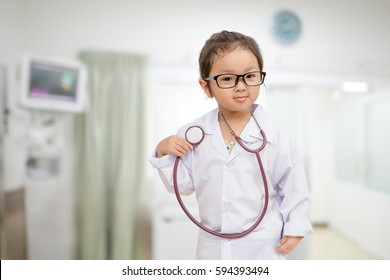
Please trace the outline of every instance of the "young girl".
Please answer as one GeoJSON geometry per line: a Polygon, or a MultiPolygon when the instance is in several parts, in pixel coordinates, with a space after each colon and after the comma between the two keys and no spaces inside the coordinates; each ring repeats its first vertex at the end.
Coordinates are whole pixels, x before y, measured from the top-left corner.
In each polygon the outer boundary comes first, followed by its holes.
{"type": "Polygon", "coordinates": [[[178,167],[177,183],[181,194],[188,195],[195,192],[198,203],[201,223],[211,230],[223,233],[239,233],[245,231],[254,224],[264,206],[264,191],[263,182],[255,154],[245,151],[236,141],[234,134],[239,135],[248,147],[258,147],[263,141],[259,126],[263,129],[267,140],[265,148],[260,154],[265,170],[269,196],[269,201],[267,211],[261,223],[251,232],[243,237],[231,239],[218,237],[199,229],[196,259],[283,259],[296,248],[301,239],[313,230],[308,219],[309,195],[302,161],[296,148],[285,131],[275,125],[262,107],[254,104],[259,95],[260,85],[264,82],[263,61],[258,44],[251,37],[235,32],[222,31],[211,36],[206,42],[199,56],[200,76],[199,83],[208,98],[214,98],[219,107],[179,129],[178,133],[162,140],[157,146],[155,154],[149,161],[157,169],[162,180],[168,191],[173,192],[173,165],[176,157],[182,157],[178,167]],[[201,127],[204,132],[204,140],[194,148],[185,138],[186,129],[194,125],[201,127]]]}

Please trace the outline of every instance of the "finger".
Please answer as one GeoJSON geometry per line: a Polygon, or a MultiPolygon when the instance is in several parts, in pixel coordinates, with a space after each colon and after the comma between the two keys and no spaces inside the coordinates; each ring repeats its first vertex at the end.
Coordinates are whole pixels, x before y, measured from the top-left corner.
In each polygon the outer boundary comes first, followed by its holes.
{"type": "Polygon", "coordinates": [[[181,156],[180,157],[185,155],[189,150],[189,148],[181,147],[183,146],[175,145],[177,146],[173,147],[174,154],[177,156],[181,156]]]}
{"type": "Polygon", "coordinates": [[[291,252],[292,250],[289,248],[285,247],[281,247],[277,249],[277,253],[278,252],[282,254],[287,254],[291,252]]]}
{"type": "Polygon", "coordinates": [[[185,142],[187,146],[188,147],[190,148],[188,149],[193,149],[193,145],[187,141],[185,141],[185,142]]]}
{"type": "Polygon", "coordinates": [[[186,154],[187,151],[179,146],[175,147],[175,152],[178,156],[182,156],[186,154]]]}
{"type": "Polygon", "coordinates": [[[288,242],[285,242],[288,240],[283,240],[283,239],[279,241],[279,249],[278,247],[277,252],[284,254],[286,254],[290,252],[291,251],[288,245],[288,242]]]}
{"type": "Polygon", "coordinates": [[[289,248],[285,246],[281,246],[276,250],[281,253],[288,249],[289,248]]]}
{"type": "Polygon", "coordinates": [[[283,238],[279,240],[278,244],[281,245],[283,245],[286,241],[287,243],[288,238],[287,237],[283,237],[283,238]]]}
{"type": "Polygon", "coordinates": [[[184,140],[182,141],[177,141],[176,144],[177,145],[186,150],[187,151],[193,148],[193,147],[188,141],[184,140]]]}
{"type": "Polygon", "coordinates": [[[191,148],[187,146],[181,145],[177,145],[173,148],[179,153],[180,153],[181,156],[185,154],[190,150],[191,150],[191,148]]]}

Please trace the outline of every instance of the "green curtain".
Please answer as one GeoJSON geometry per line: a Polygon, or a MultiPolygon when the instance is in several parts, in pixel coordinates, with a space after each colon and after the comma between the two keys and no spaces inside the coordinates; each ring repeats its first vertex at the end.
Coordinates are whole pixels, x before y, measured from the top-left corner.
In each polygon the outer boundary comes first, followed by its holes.
{"type": "Polygon", "coordinates": [[[76,201],[76,259],[136,259],[136,231],[135,227],[137,216],[139,192],[144,184],[143,168],[144,156],[144,109],[145,91],[144,80],[146,68],[146,58],[141,55],[88,51],[84,51],[79,54],[79,58],[86,64],[88,71],[89,108],[86,113],[77,117],[75,121],[76,165],[75,189],[76,201]]]}

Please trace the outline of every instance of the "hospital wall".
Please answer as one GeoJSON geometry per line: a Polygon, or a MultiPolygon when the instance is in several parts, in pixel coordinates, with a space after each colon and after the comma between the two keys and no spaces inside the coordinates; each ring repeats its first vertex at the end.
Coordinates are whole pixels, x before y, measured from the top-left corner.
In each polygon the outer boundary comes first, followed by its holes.
{"type": "MultiPolygon", "coordinates": [[[[330,95],[346,79],[365,80],[383,89],[386,94],[389,90],[390,58],[387,54],[390,44],[390,40],[379,31],[385,26],[390,26],[390,19],[387,15],[390,3],[378,0],[314,1],[266,1],[242,0],[239,5],[234,1],[150,1],[132,1],[116,0],[98,1],[0,0],[0,63],[7,65],[9,86],[9,130],[5,138],[5,175],[4,186],[8,189],[14,189],[24,186],[27,190],[29,206],[30,240],[30,258],[40,258],[67,259],[72,257],[73,242],[72,199],[72,166],[65,165],[72,148],[66,145],[61,155],[64,165],[60,180],[46,183],[26,181],[24,162],[26,158],[26,136],[29,114],[17,104],[19,88],[18,68],[23,53],[27,52],[57,56],[76,57],[79,51],[88,49],[123,52],[142,53],[150,57],[150,73],[148,91],[147,129],[148,133],[147,150],[151,151],[159,139],[174,131],[181,122],[192,118],[215,105],[205,100],[197,84],[197,57],[199,49],[211,33],[224,29],[241,31],[254,37],[260,44],[264,55],[268,89],[269,111],[279,112],[271,107],[282,103],[273,103],[272,96],[284,96],[290,103],[296,100],[303,101],[291,109],[297,121],[304,120],[311,132],[306,132],[301,126],[295,136],[306,160],[313,202],[312,222],[329,224],[361,243],[368,249],[383,258],[390,258],[383,250],[389,228],[383,228],[382,220],[369,217],[382,217],[384,213],[390,213],[388,196],[336,178],[332,154],[335,148],[333,131],[334,115],[328,115],[336,105],[330,95]],[[292,9],[302,18],[303,32],[298,42],[288,45],[279,44],[271,34],[273,13],[283,8],[292,9]],[[181,118],[169,115],[173,108],[188,106],[183,96],[169,92],[191,91],[200,109],[182,110],[181,118]],[[42,222],[40,213],[50,206],[56,207],[46,218],[46,223],[42,222]],[[381,228],[381,236],[367,230],[367,224],[372,228],[381,228]],[[41,246],[45,241],[56,246],[41,246]],[[36,229],[33,225],[39,224],[44,228],[36,229]],[[46,235],[39,236],[43,229],[46,235]],[[293,95],[286,95],[290,90],[293,95]]],[[[159,203],[173,203],[163,190],[154,170],[146,163],[149,186],[159,203]]],[[[71,139],[72,119],[67,116],[56,128],[59,135],[64,139],[71,139]]]]}

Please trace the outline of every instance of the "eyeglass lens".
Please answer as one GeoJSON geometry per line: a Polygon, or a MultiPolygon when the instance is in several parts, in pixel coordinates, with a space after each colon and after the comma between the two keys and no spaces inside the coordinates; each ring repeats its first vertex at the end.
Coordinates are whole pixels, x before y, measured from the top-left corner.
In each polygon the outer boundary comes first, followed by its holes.
{"type": "Polygon", "coordinates": [[[224,88],[230,88],[236,86],[240,77],[243,77],[243,79],[246,85],[251,86],[255,86],[260,85],[263,81],[263,76],[261,72],[260,71],[256,71],[254,72],[250,72],[243,75],[227,74],[225,74],[218,76],[217,80],[216,80],[219,87],[224,88]]]}

